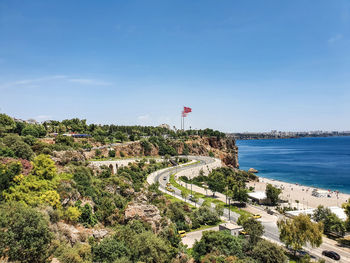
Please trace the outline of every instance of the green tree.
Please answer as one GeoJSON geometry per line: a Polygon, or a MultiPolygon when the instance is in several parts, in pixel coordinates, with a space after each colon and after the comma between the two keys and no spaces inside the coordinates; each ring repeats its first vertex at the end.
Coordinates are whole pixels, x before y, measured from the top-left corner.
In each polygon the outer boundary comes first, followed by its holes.
{"type": "Polygon", "coordinates": [[[207,205],[203,205],[193,212],[191,217],[193,222],[193,225],[215,225],[220,222],[220,218],[218,212],[217,214],[216,210],[212,210],[211,207],[205,206],[207,205]]]}
{"type": "Polygon", "coordinates": [[[32,150],[29,145],[24,142],[20,136],[13,134],[9,134],[4,137],[3,142],[7,147],[9,147],[15,155],[16,157],[24,159],[31,160],[34,154],[32,150]]]}
{"type": "Polygon", "coordinates": [[[296,251],[301,249],[307,243],[314,247],[318,247],[322,244],[323,223],[315,223],[311,221],[309,216],[304,214],[300,214],[292,219],[279,220],[277,224],[280,232],[280,240],[285,243],[289,247],[290,247],[296,251]]]}
{"type": "Polygon", "coordinates": [[[347,231],[350,231],[350,200],[349,200],[341,206],[343,207],[343,208],[347,216],[347,220],[345,222],[345,226],[347,231]]]}
{"type": "Polygon", "coordinates": [[[244,230],[246,231],[249,236],[249,240],[251,245],[255,245],[259,240],[261,236],[262,236],[264,232],[264,228],[261,223],[253,218],[249,218],[248,220],[244,221],[243,226],[244,230]]]}
{"type": "Polygon", "coordinates": [[[72,146],[74,142],[74,138],[70,136],[58,135],[54,138],[55,144],[59,144],[67,146],[72,146]]]}
{"type": "Polygon", "coordinates": [[[74,224],[77,223],[79,218],[80,218],[81,214],[81,212],[78,207],[73,207],[71,206],[67,208],[65,212],[65,217],[67,221],[74,224]]]}
{"type": "Polygon", "coordinates": [[[344,235],[346,230],[344,222],[335,214],[331,212],[331,210],[322,206],[318,206],[314,213],[312,217],[316,222],[322,222],[324,226],[324,233],[327,234],[333,232],[333,233],[337,233],[343,236],[344,235]]]}
{"type": "Polygon", "coordinates": [[[266,240],[260,240],[254,247],[252,251],[252,257],[257,260],[258,263],[284,263],[288,262],[288,259],[284,253],[283,249],[279,246],[266,240]]]}
{"type": "Polygon", "coordinates": [[[270,201],[272,205],[277,205],[279,198],[280,193],[282,192],[281,189],[275,187],[270,184],[269,183],[266,187],[266,195],[267,197],[270,201]]]}
{"type": "Polygon", "coordinates": [[[149,231],[146,231],[139,234],[135,235],[135,237],[132,244],[130,244],[130,247],[133,252],[132,257],[133,262],[157,263],[161,263],[170,262],[173,257],[175,256],[172,249],[170,244],[156,235],[149,231]]]}
{"type": "Polygon", "coordinates": [[[57,170],[54,161],[49,157],[51,156],[47,155],[41,154],[34,159],[33,163],[33,167],[32,174],[39,177],[40,179],[44,179],[49,180],[53,179],[57,173],[57,170]]]}
{"type": "Polygon", "coordinates": [[[142,139],[140,142],[141,145],[143,149],[143,152],[145,156],[150,155],[152,150],[152,146],[150,142],[149,144],[149,141],[145,139],[142,139]]]}
{"type": "Polygon", "coordinates": [[[240,215],[237,221],[237,224],[243,226],[244,222],[245,222],[252,217],[250,217],[250,216],[246,214],[241,214],[243,215],[240,215]]]}
{"type": "Polygon", "coordinates": [[[7,115],[5,114],[0,114],[0,135],[4,133],[10,132],[12,130],[16,127],[16,125],[13,119],[7,115]]]}
{"type": "Polygon", "coordinates": [[[185,190],[181,190],[181,194],[182,198],[186,199],[185,200],[186,203],[186,200],[189,194],[187,189],[183,189],[185,190]]]}
{"type": "Polygon", "coordinates": [[[238,237],[234,236],[228,231],[204,231],[202,237],[200,241],[196,241],[193,247],[193,255],[197,263],[200,259],[200,258],[209,253],[216,252],[221,255],[243,257],[242,246],[242,240],[238,237]]]}
{"type": "Polygon", "coordinates": [[[106,225],[111,225],[113,222],[112,214],[115,212],[116,206],[113,199],[106,196],[101,198],[99,203],[97,206],[96,216],[99,220],[99,221],[104,223],[106,225]]]}
{"type": "Polygon", "coordinates": [[[97,219],[95,215],[92,211],[92,207],[88,204],[85,204],[84,206],[80,208],[81,214],[79,218],[79,222],[80,222],[84,225],[88,227],[92,227],[97,224],[97,219]]]}
{"type": "Polygon", "coordinates": [[[93,261],[94,262],[112,263],[116,260],[122,257],[124,257],[129,258],[131,253],[124,241],[120,240],[119,241],[117,236],[113,236],[115,237],[105,238],[98,244],[96,244],[92,247],[93,261]]]}
{"type": "Polygon", "coordinates": [[[233,189],[233,196],[232,196],[234,200],[241,202],[239,203],[243,203],[247,202],[248,198],[248,190],[242,187],[236,186],[233,189]]]}
{"type": "Polygon", "coordinates": [[[37,138],[39,137],[39,133],[37,129],[36,130],[35,125],[28,125],[22,130],[21,135],[24,136],[29,135],[37,138]]]}
{"type": "Polygon", "coordinates": [[[22,167],[20,162],[12,162],[8,164],[4,164],[0,163],[0,201],[2,198],[2,193],[3,191],[8,189],[14,182],[13,179],[21,173],[21,169],[22,167]]]}
{"type": "Polygon", "coordinates": [[[110,149],[108,153],[109,157],[113,157],[112,158],[116,156],[116,152],[113,148],[111,151],[110,149]]]}
{"type": "Polygon", "coordinates": [[[39,212],[33,209],[17,203],[13,203],[9,204],[0,205],[0,257],[7,257],[11,261],[16,261],[32,263],[45,262],[49,255],[49,249],[52,239],[52,235],[49,229],[48,223],[39,212]]]}
{"type": "Polygon", "coordinates": [[[211,172],[208,177],[208,181],[207,183],[209,188],[213,193],[214,197],[215,196],[215,192],[223,192],[226,186],[226,179],[225,175],[221,172],[217,170],[215,170],[211,172]]]}

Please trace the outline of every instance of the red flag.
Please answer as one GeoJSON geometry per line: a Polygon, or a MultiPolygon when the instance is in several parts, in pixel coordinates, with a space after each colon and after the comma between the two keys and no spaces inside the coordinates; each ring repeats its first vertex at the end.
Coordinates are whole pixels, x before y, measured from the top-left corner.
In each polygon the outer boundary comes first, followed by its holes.
{"type": "Polygon", "coordinates": [[[183,112],[185,113],[189,113],[193,111],[192,110],[190,107],[184,107],[184,108],[183,112]]]}

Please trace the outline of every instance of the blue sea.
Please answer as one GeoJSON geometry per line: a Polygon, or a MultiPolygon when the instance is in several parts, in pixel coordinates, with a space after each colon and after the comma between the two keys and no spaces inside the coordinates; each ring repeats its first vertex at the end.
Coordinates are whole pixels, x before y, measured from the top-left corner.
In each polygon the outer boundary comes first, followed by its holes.
{"type": "Polygon", "coordinates": [[[350,193],[350,137],[326,137],[324,138],[319,137],[315,138],[284,139],[252,140],[237,140],[240,168],[246,170],[252,167],[259,170],[258,176],[294,183],[326,189],[337,190],[344,193],[350,193]]]}

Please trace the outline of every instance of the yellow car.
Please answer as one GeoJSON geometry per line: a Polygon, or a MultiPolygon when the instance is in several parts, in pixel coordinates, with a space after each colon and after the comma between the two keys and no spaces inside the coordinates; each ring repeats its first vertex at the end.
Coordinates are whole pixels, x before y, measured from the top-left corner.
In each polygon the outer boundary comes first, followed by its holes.
{"type": "Polygon", "coordinates": [[[173,189],[169,187],[167,187],[166,190],[170,192],[174,192],[174,189],[173,189]]]}
{"type": "Polygon", "coordinates": [[[243,235],[247,235],[247,232],[243,230],[242,230],[238,232],[240,233],[238,234],[243,235]]]}
{"type": "Polygon", "coordinates": [[[172,184],[168,182],[166,185],[166,186],[170,187],[171,185],[172,184]]]}
{"type": "Polygon", "coordinates": [[[260,216],[262,215],[256,214],[252,216],[254,219],[260,219],[262,217],[260,216]]]}
{"type": "Polygon", "coordinates": [[[184,230],[180,230],[179,232],[178,230],[178,233],[180,236],[182,238],[186,236],[186,232],[184,230]]]}

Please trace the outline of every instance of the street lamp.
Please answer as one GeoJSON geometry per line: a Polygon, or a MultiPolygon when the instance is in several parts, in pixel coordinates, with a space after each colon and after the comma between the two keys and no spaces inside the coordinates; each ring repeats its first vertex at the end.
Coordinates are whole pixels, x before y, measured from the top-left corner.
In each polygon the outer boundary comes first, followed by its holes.
{"type": "Polygon", "coordinates": [[[231,199],[232,198],[228,197],[229,205],[229,222],[230,220],[230,203],[231,199]]]}

